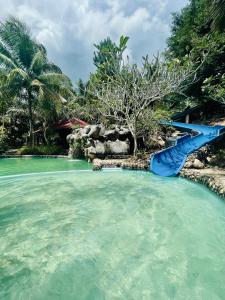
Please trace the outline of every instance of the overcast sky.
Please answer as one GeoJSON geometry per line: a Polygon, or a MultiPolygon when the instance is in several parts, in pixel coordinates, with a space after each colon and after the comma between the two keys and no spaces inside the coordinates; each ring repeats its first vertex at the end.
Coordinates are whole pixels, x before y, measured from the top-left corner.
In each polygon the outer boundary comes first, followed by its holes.
{"type": "Polygon", "coordinates": [[[33,36],[47,48],[50,59],[60,66],[65,73],[75,82],[80,78],[87,79],[90,72],[94,69],[92,61],[93,53],[94,49],[93,44],[98,42],[108,36],[114,41],[118,42],[120,35],[126,35],[130,37],[128,45],[127,53],[133,61],[139,62],[142,56],[148,54],[151,56],[159,51],[163,51],[166,45],[166,40],[170,33],[171,17],[171,13],[178,11],[187,4],[188,0],[6,0],[0,0],[0,21],[4,20],[9,14],[17,16],[23,20],[30,26],[33,36]]]}

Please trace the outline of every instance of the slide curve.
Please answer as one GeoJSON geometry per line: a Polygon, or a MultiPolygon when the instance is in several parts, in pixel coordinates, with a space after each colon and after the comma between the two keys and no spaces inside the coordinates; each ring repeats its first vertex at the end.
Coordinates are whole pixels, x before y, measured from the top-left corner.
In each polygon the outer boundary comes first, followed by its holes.
{"type": "Polygon", "coordinates": [[[152,157],[151,156],[150,170],[154,173],[161,176],[176,176],[180,172],[183,167],[188,156],[203,146],[207,144],[212,142],[220,136],[225,133],[225,127],[220,125],[216,126],[210,126],[190,124],[175,122],[163,122],[164,125],[168,125],[176,127],[188,131],[185,135],[177,139],[175,145],[158,152],[154,153],[152,157]],[[194,136],[190,133],[195,133],[194,136]]]}

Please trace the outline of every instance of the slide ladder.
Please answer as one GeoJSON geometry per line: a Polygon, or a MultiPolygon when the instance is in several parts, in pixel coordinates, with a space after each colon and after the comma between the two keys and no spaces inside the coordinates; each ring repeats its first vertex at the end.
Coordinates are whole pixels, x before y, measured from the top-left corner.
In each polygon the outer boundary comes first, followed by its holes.
{"type": "Polygon", "coordinates": [[[220,125],[216,126],[210,126],[190,124],[175,122],[163,122],[164,125],[168,125],[176,127],[181,129],[187,131],[186,135],[182,136],[183,137],[177,139],[175,145],[158,152],[154,153],[152,157],[151,156],[150,170],[154,173],[161,176],[176,176],[180,172],[183,167],[188,156],[200,148],[207,144],[212,142],[220,136],[225,133],[225,127],[220,125]],[[194,137],[190,134],[195,132],[194,137]]]}

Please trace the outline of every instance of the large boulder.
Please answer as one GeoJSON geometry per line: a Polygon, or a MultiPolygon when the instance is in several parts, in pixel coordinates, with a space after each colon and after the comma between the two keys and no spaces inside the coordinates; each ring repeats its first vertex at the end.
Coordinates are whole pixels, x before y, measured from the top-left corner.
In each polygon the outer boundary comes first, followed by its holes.
{"type": "Polygon", "coordinates": [[[125,141],[121,141],[117,139],[116,141],[107,141],[106,144],[106,153],[112,155],[128,155],[129,153],[130,147],[130,143],[128,139],[125,141]]]}
{"type": "Polygon", "coordinates": [[[131,135],[130,131],[126,128],[121,126],[115,126],[111,129],[106,129],[104,125],[100,124],[95,125],[89,125],[79,129],[75,129],[72,134],[68,135],[67,140],[70,146],[69,151],[69,156],[73,158],[80,158],[85,156],[87,159],[92,160],[95,158],[103,158],[108,155],[126,155],[130,154],[130,147],[131,135]]]}

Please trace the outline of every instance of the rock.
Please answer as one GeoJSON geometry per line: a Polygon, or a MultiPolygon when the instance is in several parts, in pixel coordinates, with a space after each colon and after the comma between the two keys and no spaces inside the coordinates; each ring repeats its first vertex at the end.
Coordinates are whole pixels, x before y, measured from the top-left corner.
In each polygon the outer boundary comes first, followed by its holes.
{"type": "Polygon", "coordinates": [[[124,155],[129,154],[130,146],[129,140],[128,139],[125,141],[119,141],[118,138],[115,142],[111,141],[107,141],[106,144],[106,149],[107,154],[113,154],[124,155]]]}
{"type": "Polygon", "coordinates": [[[190,161],[187,161],[184,166],[184,168],[189,169],[191,169],[193,165],[194,164],[190,161]]]}
{"type": "Polygon", "coordinates": [[[201,160],[195,159],[193,163],[193,168],[198,169],[203,169],[204,168],[204,164],[200,161],[201,160]]]}
{"type": "Polygon", "coordinates": [[[172,145],[170,144],[169,144],[163,140],[161,136],[155,135],[154,134],[151,138],[151,140],[155,147],[160,148],[164,148],[166,145],[166,147],[170,147],[172,145]]]}
{"type": "Polygon", "coordinates": [[[121,126],[115,126],[111,129],[107,131],[103,124],[99,124],[95,125],[89,125],[82,128],[75,129],[72,134],[67,136],[67,140],[70,146],[69,151],[69,156],[74,158],[78,158],[85,157],[91,160],[97,157],[102,158],[108,155],[126,155],[130,154],[130,143],[131,135],[130,131],[126,128],[121,126]]]}
{"type": "Polygon", "coordinates": [[[94,141],[96,153],[98,156],[103,156],[106,152],[106,147],[105,143],[99,142],[101,141],[95,140],[97,141],[94,141]]]}
{"type": "Polygon", "coordinates": [[[209,163],[213,162],[212,161],[212,158],[208,156],[206,158],[206,162],[209,163]]]}
{"type": "Polygon", "coordinates": [[[124,141],[125,141],[127,138],[128,140],[131,135],[130,131],[128,131],[130,130],[124,127],[122,127],[118,129],[119,138],[117,139],[124,141]]]}
{"type": "Polygon", "coordinates": [[[85,155],[86,157],[90,157],[90,155],[95,156],[96,154],[96,148],[92,146],[91,146],[87,148],[85,148],[85,155]]]}
{"type": "Polygon", "coordinates": [[[116,129],[111,129],[113,130],[109,130],[105,131],[104,137],[108,140],[115,141],[116,141],[118,137],[118,133],[116,129]]]}
{"type": "Polygon", "coordinates": [[[101,160],[97,159],[95,159],[94,158],[92,167],[93,171],[97,171],[102,169],[102,167],[101,160]]]}
{"type": "Polygon", "coordinates": [[[165,142],[159,135],[158,141],[158,145],[162,148],[166,147],[165,146],[165,142]]]}
{"type": "Polygon", "coordinates": [[[104,125],[103,124],[99,124],[100,129],[99,136],[104,136],[106,130],[104,125]]]}
{"type": "Polygon", "coordinates": [[[89,138],[98,139],[100,134],[100,132],[102,128],[100,125],[89,125],[90,127],[90,131],[88,132],[88,136],[89,138]]]}

